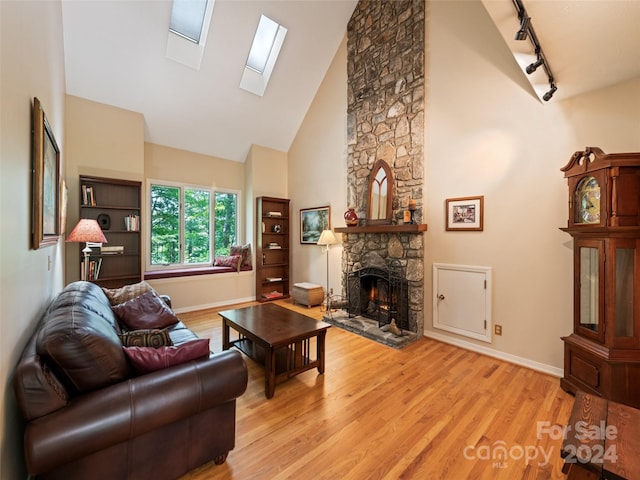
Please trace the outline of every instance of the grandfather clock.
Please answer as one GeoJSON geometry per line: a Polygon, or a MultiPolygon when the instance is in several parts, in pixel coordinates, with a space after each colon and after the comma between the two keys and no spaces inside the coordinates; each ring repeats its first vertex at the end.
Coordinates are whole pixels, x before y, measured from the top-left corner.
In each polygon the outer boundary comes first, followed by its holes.
{"type": "Polygon", "coordinates": [[[588,147],[583,151],[576,152],[562,169],[568,181],[569,193],[569,214],[568,227],[562,229],[574,238],[574,322],[573,333],[564,338],[564,376],[561,380],[562,389],[572,393],[579,389],[621,403],[640,408],[640,153],[605,154],[600,148],[588,147]]]}

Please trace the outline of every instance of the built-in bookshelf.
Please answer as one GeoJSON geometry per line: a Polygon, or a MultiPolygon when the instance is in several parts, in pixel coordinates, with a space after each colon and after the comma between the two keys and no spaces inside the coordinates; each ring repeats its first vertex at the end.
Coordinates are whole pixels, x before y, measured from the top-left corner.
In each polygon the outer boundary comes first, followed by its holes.
{"type": "Polygon", "coordinates": [[[290,200],[286,199],[270,197],[257,197],[257,210],[256,275],[256,300],[264,302],[289,297],[290,293],[289,274],[290,220],[289,216],[290,200]]]}
{"type": "MultiPolygon", "coordinates": [[[[141,281],[141,244],[140,225],[141,203],[141,182],[128,180],[88,176],[80,176],[80,217],[94,219],[98,221],[108,242],[102,245],[89,245],[92,250],[88,258],[89,264],[86,270],[87,280],[108,288],[113,288],[141,281]]],[[[81,278],[85,276],[84,257],[81,252],[80,261],[81,278]]]]}

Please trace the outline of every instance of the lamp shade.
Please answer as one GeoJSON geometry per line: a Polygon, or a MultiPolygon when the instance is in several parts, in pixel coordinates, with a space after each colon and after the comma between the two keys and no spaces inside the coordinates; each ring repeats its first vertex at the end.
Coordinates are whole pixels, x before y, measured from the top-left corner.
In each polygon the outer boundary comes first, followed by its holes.
{"type": "Polygon", "coordinates": [[[65,240],[68,242],[85,242],[108,243],[97,221],[93,219],[80,219],[77,224],[65,240]]]}
{"type": "Polygon", "coordinates": [[[323,230],[317,243],[317,245],[329,245],[336,244],[337,240],[332,230],[328,229],[327,230],[323,230]]]}

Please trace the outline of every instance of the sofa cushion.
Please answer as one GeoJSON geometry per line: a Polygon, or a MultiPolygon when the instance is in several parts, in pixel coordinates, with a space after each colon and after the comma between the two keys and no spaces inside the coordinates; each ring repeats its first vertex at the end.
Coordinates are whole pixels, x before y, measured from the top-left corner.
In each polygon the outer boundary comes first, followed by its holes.
{"type": "Polygon", "coordinates": [[[131,365],[138,373],[142,374],[166,368],[200,358],[205,358],[210,356],[209,339],[198,339],[183,344],[179,346],[154,348],[150,347],[123,347],[123,350],[131,365]]]}
{"type": "Polygon", "coordinates": [[[128,330],[159,329],[167,327],[175,324],[179,321],[172,311],[161,298],[157,295],[155,291],[150,291],[123,303],[112,307],[113,310],[122,323],[124,323],[128,330]]]}
{"type": "Polygon", "coordinates": [[[118,305],[148,292],[153,291],[153,289],[146,281],[142,281],[135,284],[126,285],[120,288],[115,289],[101,288],[112,306],[118,305]]]}
{"type": "Polygon", "coordinates": [[[168,331],[165,329],[145,329],[143,330],[134,330],[120,334],[119,337],[124,347],[131,347],[135,346],[142,347],[149,347],[158,348],[164,346],[172,346],[173,344],[168,331]]]}
{"type": "Polygon", "coordinates": [[[99,287],[89,282],[76,282],[67,286],[56,298],[48,308],[37,336],[36,345],[36,352],[49,362],[53,371],[71,392],[76,393],[94,390],[123,380],[128,377],[129,368],[121,346],[117,322],[107,299],[99,287]]]}

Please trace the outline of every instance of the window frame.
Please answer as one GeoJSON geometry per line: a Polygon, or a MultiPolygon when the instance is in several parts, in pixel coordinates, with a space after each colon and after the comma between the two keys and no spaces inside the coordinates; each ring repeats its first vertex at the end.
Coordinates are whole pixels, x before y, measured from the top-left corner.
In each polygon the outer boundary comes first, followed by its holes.
{"type": "Polygon", "coordinates": [[[241,244],[240,238],[241,234],[241,206],[242,192],[236,189],[212,187],[190,183],[156,179],[147,179],[146,186],[146,209],[145,254],[145,271],[152,272],[161,272],[201,270],[205,267],[212,267],[215,260],[215,203],[216,193],[236,194],[236,244],[241,244]],[[177,188],[180,192],[180,234],[180,251],[181,263],[174,263],[166,265],[152,265],[151,260],[151,192],[154,185],[177,188]],[[210,261],[203,263],[184,263],[185,228],[184,209],[184,189],[194,189],[208,191],[210,196],[210,213],[209,217],[210,227],[209,239],[211,256],[210,261]]]}

